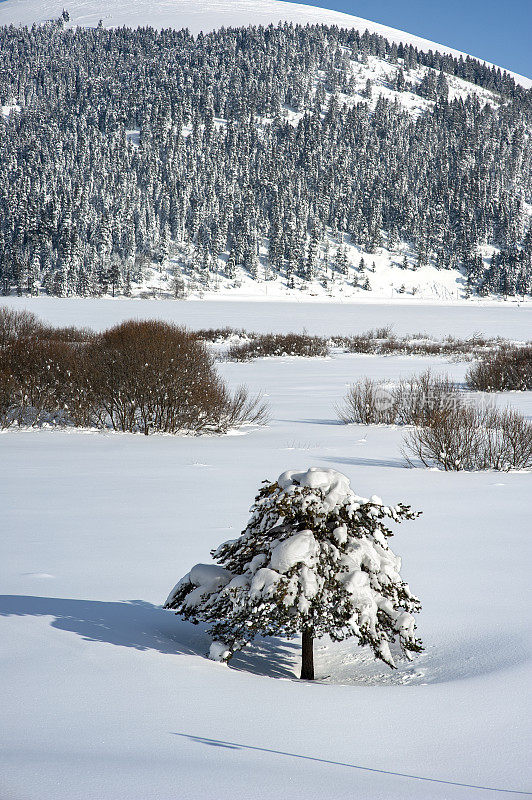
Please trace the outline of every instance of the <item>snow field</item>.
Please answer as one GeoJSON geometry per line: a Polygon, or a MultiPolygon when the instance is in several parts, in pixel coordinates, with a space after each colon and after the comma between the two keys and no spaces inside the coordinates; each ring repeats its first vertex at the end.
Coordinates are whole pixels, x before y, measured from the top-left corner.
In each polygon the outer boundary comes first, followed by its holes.
{"type": "MultiPolygon", "coordinates": [[[[486,798],[498,795],[491,791],[401,777],[388,772],[493,788],[526,790],[529,777],[526,691],[530,678],[525,593],[528,580],[530,474],[452,473],[404,469],[400,452],[401,429],[338,425],[333,410],[349,383],[361,376],[399,378],[432,367],[462,380],[467,365],[434,359],[350,355],[326,359],[265,359],[246,364],[224,363],[218,366],[232,387],[240,383],[267,393],[273,417],[270,427],[224,437],[182,437],[49,431],[5,432],[0,437],[0,472],[4,528],[1,559],[2,725],[0,796],[28,800],[169,800],[173,798],[336,798],[486,798]],[[427,651],[393,673],[350,640],[335,646],[326,639],[316,645],[317,674],[327,685],[298,684],[299,643],[268,639],[234,657],[231,668],[206,660],[209,643],[201,628],[190,626],[159,606],[178,578],[199,562],[208,562],[210,549],[240,533],[260,482],[287,469],[303,470],[312,465],[346,473],[357,495],[380,495],[385,503],[408,502],[424,516],[396,527],[391,549],[402,557],[404,573],[423,605],[417,626],[427,651]]],[[[504,399],[531,415],[532,393],[510,393],[504,399]]],[[[211,316],[210,325],[225,323],[209,304],[175,304],[211,316]]],[[[293,324],[297,312],[280,305],[276,324],[293,324]]],[[[427,311],[433,326],[444,325],[446,309],[427,311]]],[[[74,316],[79,300],[64,303],[74,316]]],[[[109,305],[119,319],[122,301],[109,305]]],[[[507,317],[509,330],[522,309],[507,317]]],[[[478,317],[488,320],[493,309],[485,308],[478,317]]]]}
{"type": "MultiPolygon", "coordinates": [[[[247,364],[221,363],[218,368],[233,388],[245,382],[252,391],[265,391],[272,408],[271,426],[223,436],[181,437],[43,430],[0,433],[0,507],[2,511],[0,625],[0,800],[225,800],[276,799],[453,800],[523,795],[530,786],[529,743],[530,629],[526,597],[530,548],[530,473],[453,473],[404,468],[401,452],[402,429],[339,425],[334,411],[349,383],[363,376],[395,379],[432,367],[462,380],[467,365],[435,359],[345,355],[326,359],[264,359],[247,364]],[[326,638],[316,644],[317,684],[298,683],[299,643],[267,638],[235,656],[229,668],[206,659],[210,643],[202,628],[188,625],[160,607],[173,583],[197,562],[208,562],[210,549],[238,534],[248,520],[248,509],[262,481],[287,469],[306,470],[310,465],[342,471],[360,495],[379,494],[385,503],[407,502],[424,513],[419,520],[397,526],[390,546],[403,560],[405,575],[424,606],[417,623],[426,651],[393,673],[350,640],[334,645],[326,638]]],[[[460,301],[456,274],[398,272],[383,254],[370,278],[375,290],[356,297],[276,297],[277,287],[244,282],[234,303],[208,297],[208,302],[145,301],[134,299],[4,298],[13,308],[27,307],[55,325],[88,325],[98,330],[130,317],[171,319],[193,328],[229,325],[263,332],[301,330],[322,334],[351,333],[393,323],[396,333],[469,336],[475,333],[530,339],[530,304],[460,301]],[[433,305],[386,290],[396,279],[435,298],[433,305]]],[[[200,6],[195,0],[115,0],[112,8],[101,0],[72,0],[70,24],[188,26],[193,33],[225,25],[266,24],[288,19],[364,28],[419,47],[455,51],[349,15],[272,0],[212,0],[200,6]]],[[[65,0],[7,0],[0,4],[0,24],[40,21],[61,15],[65,0]]],[[[532,416],[532,393],[512,393],[500,398],[532,416]]],[[[466,89],[450,79],[452,96],[466,89]]],[[[414,114],[425,101],[410,96],[414,114]]],[[[361,253],[350,247],[350,259],[356,264],[361,253]]],[[[17,108],[12,104],[1,107],[5,117],[17,108]]],[[[515,76],[527,88],[531,80],[515,76]]]]}

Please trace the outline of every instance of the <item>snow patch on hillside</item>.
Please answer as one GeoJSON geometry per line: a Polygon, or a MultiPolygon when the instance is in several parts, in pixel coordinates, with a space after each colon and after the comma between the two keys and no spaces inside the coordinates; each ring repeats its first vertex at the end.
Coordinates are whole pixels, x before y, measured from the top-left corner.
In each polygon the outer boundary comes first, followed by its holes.
{"type": "MultiPolygon", "coordinates": [[[[365,61],[351,60],[351,66],[355,83],[353,95],[339,94],[340,100],[350,105],[362,102],[369,102],[370,107],[374,108],[379,97],[383,98],[392,102],[397,101],[414,116],[418,116],[424,112],[433,108],[435,103],[409,90],[400,91],[394,88],[398,73],[403,67],[402,63],[394,64],[370,54],[365,61]],[[366,84],[368,80],[372,83],[371,99],[365,95],[366,84]]],[[[458,99],[464,100],[469,96],[475,95],[483,105],[487,103],[494,108],[499,105],[499,98],[495,93],[455,76],[446,73],[446,78],[449,89],[448,102],[458,99]]],[[[431,72],[439,74],[436,70],[421,65],[404,73],[406,79],[413,88],[420,84],[424,76],[431,72]]]]}
{"type": "Polygon", "coordinates": [[[17,103],[13,101],[12,103],[0,106],[0,114],[6,118],[10,116],[14,112],[18,112],[21,110],[21,106],[17,103]]]}
{"type": "MultiPolygon", "coordinates": [[[[313,298],[325,300],[363,300],[376,299],[387,300],[408,297],[427,300],[456,301],[466,298],[466,283],[463,273],[457,269],[441,270],[430,264],[417,267],[414,252],[406,243],[399,243],[393,251],[380,246],[374,254],[350,242],[342,242],[337,238],[329,237],[330,251],[330,266],[321,268],[312,282],[293,275],[293,285],[289,285],[285,277],[271,271],[268,264],[266,246],[260,246],[258,273],[256,279],[240,267],[236,267],[236,278],[227,277],[224,269],[227,256],[219,259],[219,270],[205,282],[190,268],[190,254],[187,247],[176,246],[164,269],[152,264],[144,270],[142,283],[132,285],[132,297],[161,298],[174,296],[176,278],[183,282],[180,296],[192,299],[214,299],[226,297],[233,299],[294,299],[313,298]],[[333,266],[334,255],[340,244],[345,248],[347,263],[346,274],[340,274],[333,266]]],[[[485,263],[487,267],[489,258],[486,253],[485,263]]]]}

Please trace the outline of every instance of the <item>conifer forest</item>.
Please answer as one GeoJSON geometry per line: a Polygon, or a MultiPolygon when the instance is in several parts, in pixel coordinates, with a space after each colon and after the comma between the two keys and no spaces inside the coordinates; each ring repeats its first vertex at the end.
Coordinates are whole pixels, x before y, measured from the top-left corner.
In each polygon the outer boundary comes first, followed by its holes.
{"type": "Polygon", "coordinates": [[[220,276],[230,280],[243,273],[260,282],[276,278],[304,291],[314,282],[348,281],[371,289],[364,263],[348,264],[346,243],[354,243],[369,254],[408,246],[402,268],[415,271],[429,264],[440,270],[461,269],[467,295],[529,295],[532,291],[532,234],[530,227],[532,184],[530,133],[532,91],[517,85],[509,74],[476,61],[390,43],[383,36],[321,25],[226,28],[194,37],[186,30],[65,28],[66,11],[61,19],[31,28],[7,26],[0,29],[0,271],[2,294],[80,296],[131,294],[150,268],[166,276],[170,293],[182,298],[190,287],[216,288],[220,276]],[[361,92],[355,76],[369,58],[384,64],[388,94],[375,96],[375,84],[369,77],[361,92]],[[464,91],[450,92],[450,82],[458,80],[464,91]],[[423,103],[412,108],[404,99],[414,96],[423,103]]]}

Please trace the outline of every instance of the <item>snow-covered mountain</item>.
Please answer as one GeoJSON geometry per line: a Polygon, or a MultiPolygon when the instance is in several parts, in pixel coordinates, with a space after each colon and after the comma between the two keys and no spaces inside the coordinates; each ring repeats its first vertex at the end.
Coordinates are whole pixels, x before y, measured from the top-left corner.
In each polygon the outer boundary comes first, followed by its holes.
{"type": "Polygon", "coordinates": [[[0,288],[3,293],[162,296],[302,297],[353,299],[408,297],[448,301],[481,294],[526,295],[532,293],[532,200],[530,134],[527,120],[530,80],[410,34],[336,11],[272,0],[153,0],[6,0],[0,3],[0,25],[16,24],[1,34],[5,67],[0,80],[0,107],[6,134],[0,148],[0,288]],[[281,21],[316,27],[256,29],[238,34],[227,28],[276,25],[281,21]],[[20,52],[30,53],[22,71],[20,52]],[[190,34],[216,32],[192,41],[190,34]],[[166,31],[162,37],[140,27],[166,31]],[[35,161],[32,152],[48,153],[35,161]]]}
{"type": "MultiPolygon", "coordinates": [[[[301,24],[321,24],[355,29],[361,33],[366,30],[384,37],[391,42],[409,44],[424,52],[431,51],[449,54],[458,57],[465,54],[446,45],[435,43],[418,36],[355,16],[328,9],[277,0],[184,0],[69,0],[4,0],[0,5],[0,25],[19,24],[28,25],[58,18],[65,7],[70,15],[70,25],[95,26],[101,21],[104,27],[125,26],[132,27],[148,25],[158,29],[169,28],[188,28],[192,34],[212,31],[222,26],[229,27],[277,24],[280,20],[301,24]]],[[[515,81],[527,88],[532,87],[532,79],[510,72],[515,81]]]]}

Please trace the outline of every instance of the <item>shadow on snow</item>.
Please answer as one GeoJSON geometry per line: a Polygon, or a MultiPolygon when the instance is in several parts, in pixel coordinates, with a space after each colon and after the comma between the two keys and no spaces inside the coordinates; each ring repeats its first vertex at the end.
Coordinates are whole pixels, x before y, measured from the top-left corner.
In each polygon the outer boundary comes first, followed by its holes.
{"type": "Polygon", "coordinates": [[[377,459],[353,456],[354,457],[342,457],[340,456],[332,457],[321,456],[321,460],[336,464],[340,464],[354,466],[385,467],[406,469],[407,465],[403,459],[399,458],[377,459]]]}
{"type": "MultiPolygon", "coordinates": [[[[51,617],[51,627],[79,635],[84,641],[105,643],[143,651],[154,650],[166,655],[186,655],[206,657],[211,640],[203,625],[194,625],[155,605],[141,600],[119,602],[10,595],[0,595],[0,617],[16,616],[51,617]]],[[[334,663],[323,663],[333,674],[332,683],[385,685],[402,683],[427,684],[448,682],[490,673],[525,663],[528,658],[523,636],[510,632],[504,635],[500,633],[489,636],[471,635],[467,640],[434,644],[412,663],[398,663],[398,671],[382,673],[382,667],[349,640],[335,645],[334,663]]],[[[258,637],[242,651],[235,653],[230,663],[231,669],[274,678],[295,679],[300,665],[300,643],[275,637],[258,637]]],[[[318,667],[323,658],[318,651],[318,667]]]]}
{"type": "MultiPolygon", "coordinates": [[[[153,604],[140,600],[120,602],[10,595],[0,595],[0,616],[33,616],[52,617],[51,626],[57,629],[77,634],[86,641],[106,643],[143,651],[155,650],[163,654],[206,656],[211,640],[203,625],[194,625],[180,619],[171,612],[153,604]]],[[[235,654],[231,662],[232,668],[270,677],[294,677],[294,662],[299,651],[299,644],[272,637],[259,638],[243,652],[235,654]]]]}
{"type": "Polygon", "coordinates": [[[458,782],[441,778],[429,777],[366,766],[358,765],[346,762],[330,760],[321,757],[298,754],[292,752],[204,737],[177,732],[172,732],[172,735],[184,738],[201,745],[232,750],[247,750],[315,762],[333,766],[344,767],[357,770],[402,778],[451,786],[468,788],[500,793],[530,796],[532,793],[527,791],[458,782]]]}

